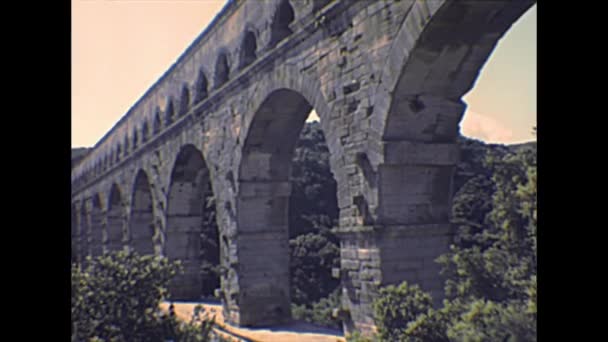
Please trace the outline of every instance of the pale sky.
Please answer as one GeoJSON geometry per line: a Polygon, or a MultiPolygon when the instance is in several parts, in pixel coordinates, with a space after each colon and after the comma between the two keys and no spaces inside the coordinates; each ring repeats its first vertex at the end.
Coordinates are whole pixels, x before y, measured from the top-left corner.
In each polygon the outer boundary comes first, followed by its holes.
{"type": "MultiPolygon", "coordinates": [[[[166,71],[205,28],[224,5],[224,0],[72,0],[72,147],[92,147],[166,71]]],[[[532,128],[536,123],[536,6],[535,4],[504,36],[484,67],[473,89],[463,98],[468,104],[468,109],[461,124],[463,134],[489,142],[512,143],[533,140],[532,128]]]]}

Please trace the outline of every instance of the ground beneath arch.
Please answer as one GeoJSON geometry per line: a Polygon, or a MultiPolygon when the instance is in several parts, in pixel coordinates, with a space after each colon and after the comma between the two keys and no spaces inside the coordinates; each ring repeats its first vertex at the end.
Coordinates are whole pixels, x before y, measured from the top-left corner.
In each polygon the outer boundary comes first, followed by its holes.
{"type": "MultiPolygon", "coordinates": [[[[297,322],[287,325],[268,328],[255,329],[234,327],[225,323],[222,313],[222,308],[220,304],[191,302],[174,302],[174,306],[177,317],[185,321],[190,321],[196,305],[201,304],[204,309],[203,317],[211,318],[215,315],[215,321],[217,325],[216,333],[225,337],[233,337],[235,341],[268,342],[347,342],[339,331],[323,328],[304,322],[297,322]]],[[[167,311],[170,303],[165,302],[161,303],[161,310],[167,311]]]]}

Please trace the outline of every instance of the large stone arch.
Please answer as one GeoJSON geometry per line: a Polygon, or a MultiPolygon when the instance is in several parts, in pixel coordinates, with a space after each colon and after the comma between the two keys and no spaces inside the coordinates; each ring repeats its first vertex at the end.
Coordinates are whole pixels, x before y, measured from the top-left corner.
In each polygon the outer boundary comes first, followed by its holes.
{"type": "MultiPolygon", "coordinates": [[[[230,287],[224,289],[224,297],[230,323],[242,325],[262,325],[283,323],[290,319],[288,248],[288,204],[290,192],[289,179],[293,150],[308,114],[314,108],[318,115],[330,152],[331,170],[340,188],[343,171],[342,146],[333,128],[335,123],[330,120],[331,109],[323,96],[319,80],[306,75],[291,66],[285,64],[275,67],[272,72],[266,73],[250,95],[237,132],[237,145],[243,146],[237,149],[235,159],[237,167],[227,175],[236,195],[233,209],[227,201],[226,213],[234,215],[230,221],[236,225],[233,235],[229,234],[231,256],[229,277],[224,280],[230,287]],[[263,249],[262,254],[256,256],[259,251],[260,245],[263,249]]],[[[343,192],[343,200],[347,195],[343,192]]]]}
{"type": "Polygon", "coordinates": [[[108,251],[118,251],[124,249],[125,224],[127,214],[122,193],[118,184],[113,183],[109,192],[106,218],[107,216],[107,223],[106,230],[107,234],[106,245],[108,251]]]}
{"type": "Polygon", "coordinates": [[[104,219],[104,214],[103,201],[100,193],[95,193],[89,200],[87,203],[87,222],[89,253],[93,258],[103,254],[104,219]]]}
{"type": "MultiPolygon", "coordinates": [[[[240,128],[237,134],[237,142],[244,142],[250,133],[251,127],[255,117],[265,101],[274,93],[281,90],[290,91],[299,95],[315,110],[320,119],[321,126],[325,136],[331,157],[330,159],[331,169],[337,179],[342,177],[344,164],[342,159],[343,151],[342,144],[336,132],[336,126],[340,124],[331,119],[331,115],[333,108],[329,106],[327,101],[321,90],[321,84],[318,78],[312,77],[301,72],[295,67],[285,64],[276,67],[272,72],[266,73],[262,79],[257,82],[259,85],[251,92],[249,101],[246,106],[246,112],[242,114],[240,128]]],[[[243,148],[236,150],[237,154],[236,158],[237,164],[241,163],[242,154],[243,148]]]]}
{"type": "Polygon", "coordinates": [[[146,255],[155,254],[155,245],[154,240],[156,233],[154,221],[154,199],[153,194],[148,176],[144,170],[140,169],[137,173],[133,182],[131,205],[129,220],[128,239],[130,249],[139,254],[146,255]]]}
{"type": "Polygon", "coordinates": [[[88,226],[86,208],[85,204],[82,202],[75,206],[76,212],[78,225],[77,236],[78,256],[78,262],[83,265],[87,255],[90,255],[89,233],[88,226]]]}
{"type": "MultiPolygon", "coordinates": [[[[374,100],[374,109],[366,154],[361,156],[370,176],[365,181],[376,184],[368,194],[376,204],[368,224],[362,224],[362,228],[342,233],[343,249],[361,250],[376,257],[378,261],[370,271],[358,266],[357,270],[343,275],[343,299],[350,310],[350,319],[347,323],[347,332],[352,329],[367,332],[374,328],[372,304],[378,286],[406,282],[419,285],[433,296],[434,304],[439,307],[444,296],[440,265],[435,262],[438,256],[447,252],[452,239],[450,220],[452,178],[459,156],[456,140],[466,104],[461,99],[472,87],[482,67],[499,40],[513,23],[533,4],[534,0],[514,1],[465,1],[440,0],[436,1],[416,1],[405,18],[391,46],[386,64],[382,70],[374,100]],[[353,283],[366,283],[366,287],[356,288],[353,283]]],[[[352,260],[360,265],[366,260],[358,256],[352,260]]]]}
{"type": "Polygon", "coordinates": [[[80,250],[81,248],[79,238],[80,228],[79,215],[79,211],[76,203],[72,203],[71,208],[71,262],[75,263],[79,262],[80,258],[80,250]]]}
{"type": "Polygon", "coordinates": [[[381,108],[389,108],[379,114],[381,138],[385,141],[398,141],[403,140],[428,143],[434,142],[441,143],[453,142],[458,133],[458,126],[467,105],[461,99],[473,86],[483,66],[499,41],[512,25],[534,4],[535,0],[510,1],[504,0],[482,2],[473,0],[463,1],[440,0],[436,1],[417,1],[405,19],[392,45],[388,62],[382,71],[380,91],[376,99],[381,108]]]}
{"type": "Polygon", "coordinates": [[[163,245],[163,255],[170,260],[180,260],[184,268],[184,274],[177,276],[170,286],[170,292],[173,299],[190,300],[196,300],[202,297],[211,298],[216,290],[220,285],[219,276],[212,272],[203,273],[209,266],[216,267],[220,261],[219,234],[215,217],[215,207],[212,184],[210,180],[210,171],[200,150],[190,143],[181,147],[175,159],[171,173],[167,197],[166,222],[163,245]]]}

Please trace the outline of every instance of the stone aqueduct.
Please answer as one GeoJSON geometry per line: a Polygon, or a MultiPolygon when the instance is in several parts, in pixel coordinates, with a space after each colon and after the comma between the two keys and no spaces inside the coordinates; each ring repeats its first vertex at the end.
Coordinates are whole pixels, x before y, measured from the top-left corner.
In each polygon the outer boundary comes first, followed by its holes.
{"type": "Polygon", "coordinates": [[[455,141],[466,105],[460,98],[471,89],[481,68],[503,34],[536,1],[532,0],[395,0],[391,1],[309,0],[229,1],[209,26],[72,171],[72,251],[74,261],[109,250],[130,249],[146,254],[153,253],[182,261],[186,271],[171,290],[175,299],[199,299],[204,280],[200,280],[200,236],[206,196],[212,193],[215,198],[217,230],[215,252],[222,267],[220,295],[227,320],[235,325],[254,326],[281,324],[290,318],[288,254],[288,208],[290,164],[297,137],[312,108],[318,113],[331,156],[330,166],[338,185],[339,226],[343,307],[349,311],[345,330],[369,330],[373,325],[370,305],[378,286],[404,281],[421,284],[438,302],[443,295],[436,257],[447,250],[452,236],[449,221],[452,174],[459,155],[455,141]]]}

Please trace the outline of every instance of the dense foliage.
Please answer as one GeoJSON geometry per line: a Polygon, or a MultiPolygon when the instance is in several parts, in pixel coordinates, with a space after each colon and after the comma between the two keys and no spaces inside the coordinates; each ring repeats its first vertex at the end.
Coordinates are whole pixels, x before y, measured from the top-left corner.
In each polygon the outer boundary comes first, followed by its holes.
{"type": "Polygon", "coordinates": [[[166,259],[153,256],[140,256],[135,253],[129,253],[121,251],[105,254],[96,258],[88,258],[86,268],[73,264],[71,278],[72,293],[71,300],[72,326],[72,341],[105,341],[128,342],[146,341],[150,342],[171,340],[185,342],[208,341],[212,323],[201,321],[197,313],[190,324],[180,323],[172,312],[163,315],[158,306],[167,295],[167,286],[170,281],[180,270],[179,262],[170,262],[166,259]]]}
{"type": "Polygon", "coordinates": [[[331,317],[331,311],[339,306],[338,279],[332,277],[332,268],[339,267],[339,240],[330,230],[337,225],[338,212],[335,181],[329,167],[329,153],[319,122],[310,122],[305,125],[297,143],[292,164],[291,183],[293,189],[289,204],[291,294],[293,306],[292,312],[295,318],[334,328],[340,328],[340,322],[331,317]]]}
{"type": "Polygon", "coordinates": [[[382,341],[536,341],[536,240],[537,222],[536,191],[537,181],[535,145],[524,145],[510,150],[503,147],[488,146],[480,163],[469,163],[467,167],[480,167],[481,171],[468,174],[460,174],[462,183],[454,198],[453,217],[458,228],[455,240],[450,252],[437,259],[444,267],[447,277],[445,288],[448,299],[444,300],[443,307],[437,309],[430,306],[429,296],[415,287],[404,283],[397,287],[393,286],[381,290],[380,296],[375,304],[375,319],[379,329],[378,339],[382,341]]]}

